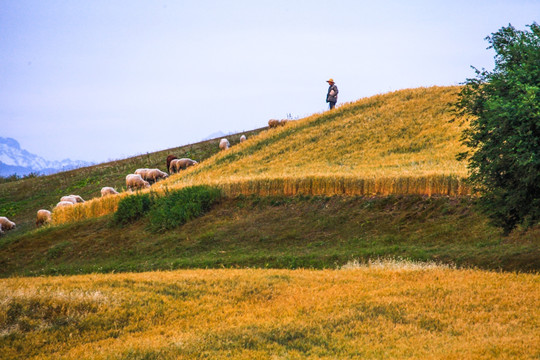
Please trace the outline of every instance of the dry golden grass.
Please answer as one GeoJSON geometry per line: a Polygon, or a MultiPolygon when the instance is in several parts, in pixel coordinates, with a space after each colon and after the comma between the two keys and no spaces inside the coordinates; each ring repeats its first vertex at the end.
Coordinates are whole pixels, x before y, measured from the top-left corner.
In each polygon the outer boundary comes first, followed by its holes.
{"type": "Polygon", "coordinates": [[[104,197],[100,197],[92,199],[83,203],[78,203],[68,207],[55,208],[52,213],[52,220],[53,224],[59,224],[83,220],[88,218],[99,217],[115,212],[117,209],[120,199],[131,194],[132,193],[127,191],[116,195],[111,195],[104,197]]]}
{"type": "Polygon", "coordinates": [[[3,359],[155,359],[229,358],[242,359],[334,359],[339,358],[392,359],[537,359],[540,355],[540,275],[490,272],[475,270],[458,270],[435,264],[424,265],[410,262],[380,261],[365,265],[353,264],[342,270],[313,271],[303,270],[197,270],[132,274],[94,275],[66,277],[0,279],[0,353],[3,359]]]}
{"type": "Polygon", "coordinates": [[[210,159],[199,167],[172,177],[168,182],[177,185],[199,183],[220,184],[224,187],[230,187],[240,183],[258,182],[260,190],[275,194],[279,193],[280,186],[273,183],[285,179],[284,188],[296,187],[298,192],[311,193],[315,192],[333,194],[409,193],[438,193],[454,195],[470,192],[460,181],[466,174],[466,165],[456,160],[456,155],[464,150],[459,140],[462,131],[457,122],[451,122],[454,116],[450,110],[451,104],[456,98],[459,87],[433,87],[398,91],[393,93],[375,96],[344,105],[335,110],[288,123],[285,127],[269,130],[210,159]],[[365,190],[357,184],[369,184],[365,190]],[[330,191],[324,190],[327,183],[330,191]],[[346,185],[335,185],[340,182],[346,185]]]}
{"type": "MultiPolygon", "coordinates": [[[[432,87],[403,90],[375,96],[344,105],[336,109],[288,123],[282,127],[268,130],[210,158],[198,166],[182,172],[155,186],[157,192],[162,187],[176,188],[205,184],[222,188],[226,196],[245,194],[274,195],[382,195],[393,194],[458,195],[470,194],[470,190],[463,180],[467,173],[465,164],[456,160],[456,155],[465,150],[459,140],[462,129],[457,122],[452,122],[454,115],[451,111],[451,105],[456,99],[460,87],[432,87]]],[[[79,219],[78,215],[68,215],[71,210],[66,210],[66,217],[55,216],[57,223],[79,219]]],[[[94,212],[90,209],[83,212],[89,216],[99,216],[104,212],[94,212]]]]}
{"type": "Polygon", "coordinates": [[[247,142],[231,148],[230,152],[220,153],[193,173],[208,177],[223,176],[257,177],[264,173],[268,177],[319,175],[320,176],[353,175],[360,178],[444,175],[466,176],[465,166],[455,160],[455,155],[464,149],[459,141],[461,130],[456,122],[449,122],[453,118],[449,104],[455,100],[459,87],[433,87],[398,91],[393,93],[375,96],[344,105],[333,111],[315,115],[287,124],[284,128],[272,129],[247,142]]]}

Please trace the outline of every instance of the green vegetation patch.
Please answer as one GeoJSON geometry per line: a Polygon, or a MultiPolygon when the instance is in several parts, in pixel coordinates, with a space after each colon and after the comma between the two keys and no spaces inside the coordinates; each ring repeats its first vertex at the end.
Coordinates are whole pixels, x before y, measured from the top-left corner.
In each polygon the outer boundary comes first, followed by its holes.
{"type": "Polygon", "coordinates": [[[126,197],[120,200],[117,211],[115,213],[113,219],[114,223],[120,225],[124,225],[135,221],[143,217],[150,209],[155,198],[155,195],[152,193],[145,193],[141,194],[138,194],[126,197]]]}
{"type": "Polygon", "coordinates": [[[148,215],[149,220],[149,230],[156,232],[161,232],[172,229],[184,224],[190,220],[200,216],[209,210],[215,202],[221,198],[221,192],[219,189],[206,186],[195,186],[173,191],[167,191],[164,196],[158,196],[152,193],[139,194],[127,197],[121,200],[118,206],[118,209],[113,218],[114,223],[118,225],[125,225],[136,221],[148,215]]]}
{"type": "Polygon", "coordinates": [[[168,192],[165,196],[157,198],[149,213],[150,223],[150,229],[159,232],[172,229],[181,225],[192,219],[200,216],[208,211],[221,197],[221,192],[219,189],[206,186],[193,186],[176,191],[168,192]]]}
{"type": "Polygon", "coordinates": [[[139,220],[121,226],[114,224],[113,215],[56,227],[50,227],[20,235],[0,238],[0,277],[120,272],[198,268],[312,268],[317,269],[338,268],[349,263],[366,263],[373,259],[403,259],[447,264],[451,266],[525,272],[537,272],[540,267],[540,227],[527,230],[518,229],[506,238],[499,229],[489,225],[484,215],[474,211],[473,198],[423,197],[418,196],[384,197],[334,197],[318,196],[274,197],[244,196],[234,199],[205,197],[205,192],[192,189],[166,197],[154,197],[151,209],[146,211],[139,220]],[[181,205],[188,196],[217,201],[209,207],[201,200],[203,212],[178,227],[183,220],[180,214],[190,213],[181,205]],[[157,204],[160,199],[164,203],[158,212],[157,204]],[[175,227],[166,231],[167,226],[175,227]]]}

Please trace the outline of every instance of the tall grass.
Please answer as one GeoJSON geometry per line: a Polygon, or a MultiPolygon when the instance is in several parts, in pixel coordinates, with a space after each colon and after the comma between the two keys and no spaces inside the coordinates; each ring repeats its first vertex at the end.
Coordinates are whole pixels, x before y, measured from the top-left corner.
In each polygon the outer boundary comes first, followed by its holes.
{"type": "Polygon", "coordinates": [[[499,273],[474,270],[457,270],[445,267],[406,262],[389,261],[339,270],[308,271],[304,270],[197,270],[149,273],[0,279],[0,352],[2,359],[190,359],[198,358],[231,359],[311,358],[316,359],[537,359],[540,354],[538,335],[540,324],[540,276],[536,274],[499,273]]]}
{"type": "MultiPolygon", "coordinates": [[[[243,143],[233,146],[230,150],[216,154],[196,167],[183,171],[156,185],[157,191],[161,188],[177,189],[195,185],[210,185],[222,189],[225,196],[235,196],[241,194],[278,195],[378,195],[401,194],[442,195],[456,196],[470,194],[470,189],[463,180],[467,175],[466,165],[456,160],[456,155],[464,150],[460,140],[461,129],[457,122],[453,122],[452,103],[456,98],[459,87],[433,87],[404,90],[363,99],[342,106],[335,110],[314,115],[297,121],[289,122],[286,126],[265,131],[243,143]]],[[[77,220],[78,216],[66,217],[61,222],[77,220]]],[[[90,210],[87,215],[93,216],[90,210]]]]}
{"type": "Polygon", "coordinates": [[[451,104],[455,99],[459,87],[434,87],[399,91],[360,100],[343,106],[336,110],[314,115],[262,133],[254,139],[234,147],[230,151],[219,153],[197,168],[171,177],[167,182],[170,187],[199,183],[221,186],[230,195],[249,192],[274,195],[302,193],[316,195],[350,194],[355,195],[390,194],[460,195],[471,193],[463,180],[466,175],[466,166],[456,160],[456,155],[464,150],[459,139],[462,130],[456,122],[452,122],[454,115],[451,110],[451,104]]]}

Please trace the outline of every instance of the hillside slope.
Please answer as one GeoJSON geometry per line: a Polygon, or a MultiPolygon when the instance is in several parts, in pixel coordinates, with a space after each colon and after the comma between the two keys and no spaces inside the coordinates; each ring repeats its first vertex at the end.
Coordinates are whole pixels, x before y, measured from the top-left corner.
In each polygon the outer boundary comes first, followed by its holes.
{"type": "MultiPolygon", "coordinates": [[[[213,183],[218,185],[257,180],[296,179],[298,186],[302,187],[301,182],[307,178],[319,179],[323,183],[343,179],[391,179],[394,183],[402,179],[418,179],[430,177],[445,178],[461,178],[467,175],[465,164],[456,160],[456,155],[464,150],[459,140],[462,129],[457,122],[452,122],[454,115],[451,110],[451,104],[456,98],[459,87],[434,87],[403,90],[363,99],[340,107],[334,110],[289,123],[284,127],[268,131],[245,143],[232,148],[229,152],[218,154],[197,168],[169,180],[169,184],[213,183]]],[[[406,188],[379,188],[372,191],[378,193],[417,192],[406,188]]],[[[419,193],[429,194],[433,192],[427,189],[418,189],[419,193]]],[[[346,193],[359,193],[352,189],[342,189],[346,193]]],[[[327,189],[326,195],[334,194],[327,189]]]]}
{"type": "Polygon", "coordinates": [[[249,132],[247,142],[238,145],[239,134],[229,138],[234,145],[228,152],[218,152],[218,139],[51,176],[0,184],[0,210],[23,226],[0,239],[0,275],[75,273],[230,266],[334,268],[354,258],[364,260],[378,256],[403,257],[419,260],[433,260],[492,269],[535,271],[540,268],[539,227],[523,233],[518,230],[509,238],[504,238],[498,230],[488,225],[486,218],[474,211],[469,197],[426,196],[440,190],[442,194],[459,195],[468,192],[461,182],[466,168],[454,158],[461,149],[459,142],[460,128],[453,122],[449,104],[456,95],[456,87],[405,90],[361,100],[335,110],[290,123],[282,128],[249,132]],[[103,186],[124,187],[124,175],[139,167],[158,167],[164,170],[164,160],[168,153],[202,160],[201,165],[183,172],[153,186],[153,193],[203,183],[219,185],[227,196],[208,214],[174,230],[158,234],[148,231],[146,219],[120,228],[111,224],[111,216],[96,217],[114,212],[120,198],[130,193],[100,199],[98,190],[103,186]],[[66,212],[55,212],[56,223],[69,222],[73,224],[32,231],[35,211],[41,207],[50,208],[61,195],[77,193],[90,200],[66,212]],[[389,197],[379,197],[375,194],[395,194],[389,197]],[[343,194],[335,199],[327,196],[343,194]]]}
{"type": "Polygon", "coordinates": [[[474,211],[469,198],[426,197],[410,195],[397,197],[325,197],[321,196],[271,197],[252,196],[224,199],[203,216],[165,232],[153,232],[146,218],[120,227],[108,216],[38,230],[13,239],[9,242],[0,241],[0,277],[161,270],[188,268],[254,267],[259,268],[335,268],[354,260],[362,262],[375,258],[404,258],[420,261],[434,261],[469,267],[497,270],[534,272],[540,270],[540,227],[525,233],[517,232],[506,238],[496,229],[487,224],[487,219],[474,211]]]}
{"type": "MultiPolygon", "coordinates": [[[[53,175],[28,178],[12,182],[0,183],[0,216],[6,216],[17,223],[18,228],[16,233],[11,232],[6,234],[8,238],[35,228],[36,212],[40,209],[52,209],[62,196],[72,194],[79,194],[86,200],[100,197],[100,189],[105,186],[111,186],[122,192],[125,188],[125,175],[133,172],[138,168],[158,168],[166,171],[166,156],[172,153],[178,157],[190,157],[201,162],[219,152],[218,144],[220,139],[213,139],[201,142],[118,160],[78,169],[59,173],[53,175]]],[[[228,136],[232,143],[237,143],[240,136],[245,133],[250,138],[263,130],[257,129],[250,131],[228,136]]]]}
{"type": "MultiPolygon", "coordinates": [[[[453,122],[452,103],[456,98],[459,87],[433,87],[403,90],[367,98],[342,106],[337,109],[287,123],[284,127],[264,131],[245,142],[234,146],[228,151],[216,154],[200,164],[153,186],[152,192],[203,184],[220,187],[227,196],[246,195],[386,195],[390,194],[449,195],[465,195],[471,192],[463,181],[466,171],[465,164],[456,160],[456,155],[464,150],[459,140],[462,129],[457,122],[453,122]]],[[[72,208],[61,209],[54,214],[55,223],[63,223],[101,216],[115,211],[120,197],[100,199],[72,208]]]]}

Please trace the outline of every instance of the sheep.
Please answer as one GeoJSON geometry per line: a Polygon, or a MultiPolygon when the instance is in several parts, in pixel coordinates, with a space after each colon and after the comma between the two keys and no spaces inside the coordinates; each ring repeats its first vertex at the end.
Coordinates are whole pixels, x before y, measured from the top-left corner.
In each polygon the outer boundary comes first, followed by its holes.
{"type": "Polygon", "coordinates": [[[134,188],[138,189],[145,188],[150,188],[150,184],[141,177],[140,175],[136,174],[128,174],[126,177],[126,187],[131,190],[134,188]]]}
{"type": "Polygon", "coordinates": [[[119,193],[113,188],[111,187],[103,187],[101,190],[101,196],[104,197],[108,195],[114,195],[119,193]]]}
{"type": "Polygon", "coordinates": [[[168,170],[170,169],[170,165],[172,160],[177,159],[178,158],[174,155],[168,155],[166,160],[167,164],[165,165],[167,165],[166,169],[168,170]]]}
{"type": "Polygon", "coordinates": [[[240,138],[240,143],[244,142],[245,140],[246,142],[246,138],[247,139],[245,135],[242,135],[240,138]]]}
{"type": "Polygon", "coordinates": [[[59,208],[69,206],[73,206],[75,203],[71,201],[62,201],[58,202],[56,206],[55,207],[55,208],[59,208]]]}
{"type": "Polygon", "coordinates": [[[224,138],[220,140],[219,147],[222,150],[227,150],[230,146],[230,145],[229,141],[225,138],[224,138]]]}
{"type": "Polygon", "coordinates": [[[279,126],[283,126],[288,123],[288,120],[283,119],[283,120],[270,119],[268,122],[268,124],[270,128],[274,128],[279,126]]]}
{"type": "Polygon", "coordinates": [[[272,128],[279,126],[279,120],[274,119],[270,119],[268,122],[269,127],[272,128]]]}
{"type": "Polygon", "coordinates": [[[81,196],[77,195],[67,195],[69,196],[64,196],[59,200],[62,201],[69,201],[73,203],[73,204],[78,203],[84,203],[84,201],[81,196]]]}
{"type": "Polygon", "coordinates": [[[14,229],[16,226],[16,224],[8,219],[7,217],[0,217],[0,222],[1,230],[6,231],[8,231],[14,229]]]}
{"type": "Polygon", "coordinates": [[[64,196],[59,200],[62,202],[69,202],[73,204],[74,204],[76,203],[76,199],[69,196],[64,196]]]}
{"type": "Polygon", "coordinates": [[[142,178],[150,183],[154,183],[162,179],[166,179],[169,175],[165,172],[162,171],[158,169],[149,169],[146,173],[146,175],[145,179],[144,177],[142,178]]]}
{"type": "Polygon", "coordinates": [[[50,211],[49,210],[41,209],[37,211],[37,214],[36,227],[39,227],[45,224],[47,224],[51,222],[52,220],[52,215],[50,211]]]}
{"type": "Polygon", "coordinates": [[[136,170],[135,170],[134,174],[140,175],[144,180],[146,180],[146,176],[147,172],[151,169],[145,168],[140,168],[136,170]]]}
{"type": "Polygon", "coordinates": [[[172,173],[178,172],[178,171],[186,169],[187,167],[194,166],[198,164],[198,162],[188,158],[184,158],[180,159],[176,159],[172,160],[170,165],[169,172],[172,173]]]}

